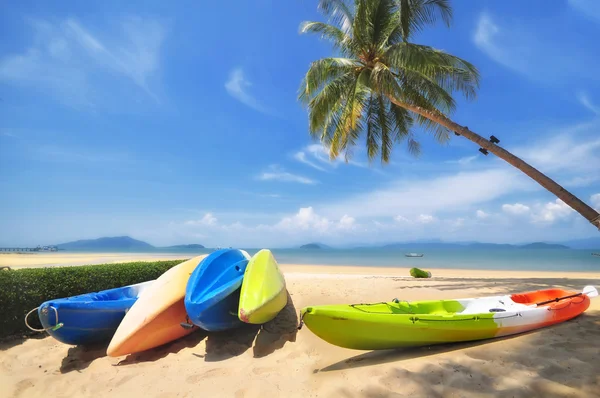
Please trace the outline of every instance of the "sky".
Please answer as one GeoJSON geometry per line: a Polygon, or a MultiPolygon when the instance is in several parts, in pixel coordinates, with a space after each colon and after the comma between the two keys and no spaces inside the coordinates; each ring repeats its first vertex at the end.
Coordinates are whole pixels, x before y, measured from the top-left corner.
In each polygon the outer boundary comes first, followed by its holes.
{"type": "MultiPolygon", "coordinates": [[[[415,131],[423,147],[420,157],[413,157],[401,143],[393,151],[391,164],[369,163],[360,145],[348,163],[342,159],[329,160],[326,149],[309,137],[306,109],[296,100],[300,81],[312,61],[334,54],[329,43],[316,36],[298,34],[301,21],[325,19],[318,13],[316,0],[209,2],[118,1],[98,2],[24,2],[0,2],[0,246],[49,245],[80,239],[127,235],[158,245],[198,243],[208,246],[287,247],[317,241],[337,246],[431,239],[517,243],[598,237],[598,230],[524,174],[492,155],[484,157],[472,142],[453,136],[449,144],[439,145],[425,132],[415,131]]],[[[591,206],[600,209],[600,57],[596,38],[600,37],[600,2],[595,0],[531,1],[454,0],[454,21],[450,28],[440,25],[426,29],[414,41],[453,53],[477,65],[482,77],[476,101],[459,100],[453,119],[484,136],[495,135],[504,147],[543,171],[591,206]]]]}

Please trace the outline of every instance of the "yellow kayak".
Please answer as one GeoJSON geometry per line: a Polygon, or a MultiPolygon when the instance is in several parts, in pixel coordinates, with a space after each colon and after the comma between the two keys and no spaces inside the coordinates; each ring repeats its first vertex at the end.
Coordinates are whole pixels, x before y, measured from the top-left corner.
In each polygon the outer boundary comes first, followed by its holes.
{"type": "Polygon", "coordinates": [[[287,304],[287,293],[284,276],[280,271],[277,263],[270,250],[264,249],[254,255],[249,262],[246,268],[241,289],[238,313],[239,319],[244,322],[254,324],[263,324],[273,319],[287,304]]]}

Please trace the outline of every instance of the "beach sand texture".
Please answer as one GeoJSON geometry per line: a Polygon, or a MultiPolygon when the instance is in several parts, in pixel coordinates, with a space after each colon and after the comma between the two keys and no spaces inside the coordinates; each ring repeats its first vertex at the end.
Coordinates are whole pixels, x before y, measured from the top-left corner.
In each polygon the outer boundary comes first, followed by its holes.
{"type": "Polygon", "coordinates": [[[211,334],[196,332],[175,342],[146,352],[115,358],[105,357],[106,345],[88,348],[66,346],[49,337],[2,343],[0,347],[0,396],[13,397],[51,396],[55,397],[86,396],[171,397],[384,397],[401,396],[424,397],[496,397],[600,397],[600,299],[596,298],[586,313],[568,322],[525,334],[501,339],[420,348],[370,352],[342,349],[320,340],[305,327],[296,332],[298,310],[307,305],[388,301],[396,297],[409,300],[472,297],[536,290],[554,286],[579,291],[586,285],[600,285],[600,274],[579,275],[524,273],[505,271],[481,271],[467,279],[459,275],[420,280],[405,278],[406,270],[335,267],[335,273],[328,267],[283,266],[290,295],[288,305],[277,317],[262,328],[247,324],[237,331],[211,334]]]}

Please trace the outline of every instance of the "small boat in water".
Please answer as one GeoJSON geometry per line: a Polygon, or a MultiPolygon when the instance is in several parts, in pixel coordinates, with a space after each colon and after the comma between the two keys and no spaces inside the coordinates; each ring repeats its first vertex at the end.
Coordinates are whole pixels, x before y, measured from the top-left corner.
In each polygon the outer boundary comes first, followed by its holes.
{"type": "Polygon", "coordinates": [[[600,257],[600,253],[590,253],[594,256],[596,256],[600,257]]]}
{"type": "Polygon", "coordinates": [[[405,257],[422,257],[425,255],[421,253],[407,253],[406,252],[405,257]]]}

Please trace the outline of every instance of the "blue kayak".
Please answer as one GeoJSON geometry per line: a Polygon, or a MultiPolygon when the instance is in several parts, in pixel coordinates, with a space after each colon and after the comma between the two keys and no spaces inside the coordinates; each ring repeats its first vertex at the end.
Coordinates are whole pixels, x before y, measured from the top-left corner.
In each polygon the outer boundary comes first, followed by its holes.
{"type": "Polygon", "coordinates": [[[38,315],[44,329],[53,337],[63,343],[73,345],[81,345],[110,340],[126,313],[136,301],[140,293],[154,281],[143,283],[65,298],[50,300],[43,303],[38,309],[38,315]]]}
{"type": "Polygon", "coordinates": [[[197,268],[193,271],[187,284],[184,303],[189,318],[192,323],[208,331],[220,331],[230,329],[241,325],[238,315],[238,309],[241,285],[246,267],[250,257],[245,251],[234,249],[223,249],[212,253],[201,261],[197,268]]]}

